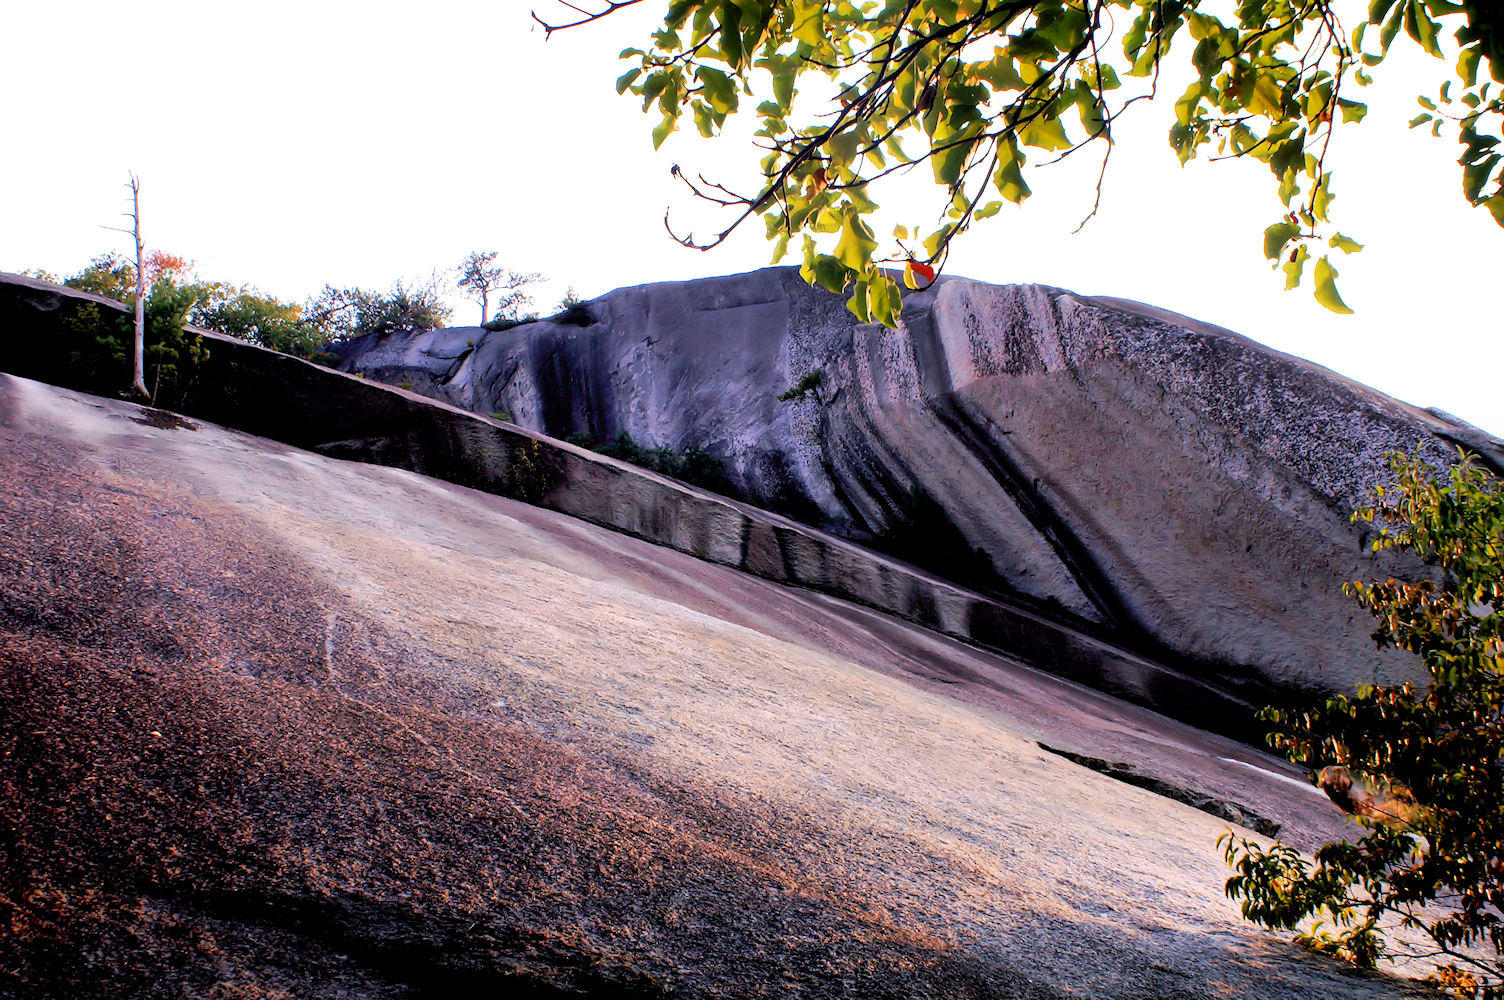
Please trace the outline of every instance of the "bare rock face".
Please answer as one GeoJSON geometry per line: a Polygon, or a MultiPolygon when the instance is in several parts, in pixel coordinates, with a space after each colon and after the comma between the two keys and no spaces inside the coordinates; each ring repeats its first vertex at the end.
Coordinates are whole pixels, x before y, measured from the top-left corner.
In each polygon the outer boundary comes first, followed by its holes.
{"type": "Polygon", "coordinates": [[[1385,475],[1384,454],[1414,448],[1441,464],[1463,444],[1494,465],[1504,464],[1502,443],[1437,411],[1422,411],[1220,328],[1129,301],[1086,297],[1044,286],[996,286],[953,278],[907,298],[899,330],[859,324],[833,295],[809,287],[789,268],[618,290],[558,318],[493,332],[470,327],[363,340],[348,346],[343,366],[549,435],[604,442],[625,434],[640,448],[705,451],[723,462],[729,481],[753,502],[888,551],[971,587],[1002,593],[1224,685],[1326,689],[1397,676],[1407,665],[1373,651],[1367,622],[1341,593],[1342,582],[1396,569],[1377,564],[1350,512],[1385,475]],[[817,380],[801,398],[783,401],[781,393],[817,380]]]}
{"type": "MultiPolygon", "coordinates": [[[[1282,823],[1281,837],[1306,849],[1345,830],[1337,809],[1296,770],[1253,749],[827,594],[788,586],[533,505],[382,465],[340,461],[222,426],[0,374],[0,874],[0,996],[49,1000],[307,997],[340,1000],[488,997],[712,1000],[716,998],[951,1000],[1395,1000],[1431,996],[1413,964],[1362,976],[1246,923],[1221,888],[1229,873],[1215,840],[1232,824],[1282,823]]],[[[381,396],[401,394],[323,371],[322,384],[381,396]]],[[[625,469],[599,493],[635,491],[647,474],[625,469]]]]}

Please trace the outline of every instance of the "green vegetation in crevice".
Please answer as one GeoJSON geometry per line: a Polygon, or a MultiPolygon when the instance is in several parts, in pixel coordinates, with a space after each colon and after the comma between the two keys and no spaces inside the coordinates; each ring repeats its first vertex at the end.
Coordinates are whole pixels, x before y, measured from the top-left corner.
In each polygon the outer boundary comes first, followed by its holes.
{"type": "Polygon", "coordinates": [[[626,431],[622,431],[613,439],[603,442],[577,432],[565,438],[567,442],[725,496],[740,498],[742,494],[732,481],[727,473],[722,459],[696,447],[675,450],[666,447],[646,448],[637,443],[626,431]]]}
{"type": "Polygon", "coordinates": [[[777,396],[779,402],[801,401],[808,395],[812,395],[817,403],[824,404],[821,388],[823,381],[823,371],[817,368],[803,374],[797,383],[777,396]]]}
{"type": "Polygon", "coordinates": [[[508,471],[507,492],[511,497],[529,503],[535,503],[544,497],[558,482],[558,474],[537,440],[528,439],[515,445],[511,450],[508,471]]]}

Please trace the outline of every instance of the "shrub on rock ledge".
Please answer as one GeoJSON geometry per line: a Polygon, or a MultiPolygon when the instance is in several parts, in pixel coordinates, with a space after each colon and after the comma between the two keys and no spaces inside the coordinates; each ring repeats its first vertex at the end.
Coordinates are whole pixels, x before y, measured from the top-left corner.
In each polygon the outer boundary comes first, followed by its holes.
{"type": "Polygon", "coordinates": [[[1371,686],[1307,710],[1270,709],[1264,715],[1275,727],[1269,742],[1295,762],[1311,768],[1330,797],[1368,830],[1356,843],[1327,843],[1310,862],[1279,842],[1267,849],[1228,833],[1221,842],[1234,873],[1225,887],[1247,918],[1270,928],[1301,929],[1300,941],[1367,967],[1386,954],[1386,932],[1403,927],[1427,939],[1442,967],[1435,979],[1455,994],[1477,1000],[1504,999],[1504,483],[1466,456],[1442,478],[1416,457],[1390,456],[1396,484],[1376,490],[1375,502],[1353,516],[1381,528],[1375,549],[1408,549],[1436,568],[1435,579],[1350,584],[1347,589],[1379,622],[1373,637],[1381,647],[1396,647],[1418,655],[1431,679],[1427,685],[1371,686]]]}

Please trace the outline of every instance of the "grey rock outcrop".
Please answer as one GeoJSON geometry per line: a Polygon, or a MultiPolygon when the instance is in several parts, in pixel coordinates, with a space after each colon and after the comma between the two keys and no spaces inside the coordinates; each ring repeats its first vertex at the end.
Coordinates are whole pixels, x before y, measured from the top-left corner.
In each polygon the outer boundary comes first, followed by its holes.
{"type": "Polygon", "coordinates": [[[1497,466],[1504,462],[1501,442],[1442,413],[1420,410],[1228,331],[1135,302],[1083,296],[1044,286],[995,286],[954,278],[908,297],[898,331],[857,323],[835,296],[807,287],[790,268],[618,290],[564,316],[493,332],[471,327],[369,339],[348,345],[343,367],[556,437],[607,441],[626,433],[639,447],[709,452],[747,499],[825,529],[890,551],[964,584],[1009,595],[1234,689],[1247,685],[1326,690],[1399,675],[1408,665],[1373,650],[1367,622],[1340,592],[1342,582],[1394,568],[1377,565],[1349,512],[1385,474],[1385,452],[1416,449],[1442,463],[1463,443],[1497,466]],[[777,398],[811,372],[820,384],[800,400],[777,398]]]}
{"type": "MultiPolygon", "coordinates": [[[[447,997],[847,1000],[1420,1000],[1427,964],[1385,964],[1383,975],[1361,975],[1250,925],[1221,890],[1228,871],[1215,839],[1233,823],[1282,822],[1285,841],[1305,849],[1344,831],[1340,812],[1295,769],[1260,752],[825,594],[790,587],[529,504],[380,465],[339,461],[219,425],[0,374],[0,854],[0,997],[45,1000],[177,1000],[182,997],[383,1000],[447,997]]],[[[291,360],[216,340],[210,347],[249,371],[265,360],[370,413],[370,396],[482,427],[484,419],[291,360]]],[[[601,495],[642,487],[650,475],[625,467],[601,495]]],[[[618,463],[584,455],[599,473],[618,463]]]]}

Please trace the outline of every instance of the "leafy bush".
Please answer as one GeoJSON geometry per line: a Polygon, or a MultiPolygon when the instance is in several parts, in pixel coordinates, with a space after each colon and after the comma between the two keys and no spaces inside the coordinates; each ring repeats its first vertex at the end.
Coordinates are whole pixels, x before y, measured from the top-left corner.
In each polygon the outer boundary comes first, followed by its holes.
{"type": "Polygon", "coordinates": [[[328,285],[304,307],[304,321],[323,336],[325,342],[340,342],[371,334],[408,333],[438,328],[448,321],[451,311],[443,304],[438,281],[409,285],[398,281],[388,293],[358,288],[338,288],[328,285]]]}
{"type": "Polygon", "coordinates": [[[200,285],[204,293],[189,311],[188,318],[191,323],[284,353],[309,358],[316,356],[329,341],[323,331],[304,321],[302,307],[294,303],[284,302],[250,287],[239,287],[221,283],[200,285]]]}
{"type": "MultiPolygon", "coordinates": [[[[195,279],[186,260],[157,252],[145,264],[149,283],[148,313],[152,310],[151,299],[156,298],[159,323],[167,316],[162,310],[170,306],[181,311],[181,321],[304,358],[316,357],[331,339],[319,328],[305,320],[302,306],[277,299],[252,287],[195,279]],[[171,287],[170,303],[164,298],[171,287]]],[[[70,287],[108,297],[129,305],[133,303],[135,291],[135,264],[112,252],[95,258],[86,269],[62,281],[70,287]]],[[[159,339],[159,348],[166,343],[159,339]]]]}
{"type": "Polygon", "coordinates": [[[1269,742],[1296,763],[1320,772],[1321,784],[1368,832],[1355,843],[1327,843],[1309,861],[1278,842],[1268,849],[1228,833],[1221,842],[1234,873],[1225,886],[1248,919],[1271,928],[1302,929],[1300,941],[1366,967],[1386,954],[1386,934],[1400,926],[1422,934],[1444,964],[1436,980],[1455,994],[1479,1000],[1504,999],[1504,660],[1504,484],[1466,456],[1442,478],[1415,456],[1391,455],[1396,484],[1376,491],[1374,503],[1353,516],[1382,528],[1374,549],[1414,552],[1433,568],[1435,578],[1350,584],[1346,589],[1377,621],[1376,642],[1418,655],[1431,680],[1425,685],[1368,686],[1309,710],[1267,709],[1263,716],[1275,726],[1269,742]]]}
{"type": "Polygon", "coordinates": [[[489,332],[499,332],[537,321],[539,317],[534,313],[529,313],[514,317],[496,316],[482,324],[482,328],[489,332]]]}
{"type": "MultiPolygon", "coordinates": [[[[145,379],[153,401],[168,401],[175,405],[191,393],[198,367],[209,356],[202,337],[186,329],[188,315],[203,294],[199,285],[181,282],[178,269],[162,269],[148,287],[145,305],[145,379]]],[[[71,363],[81,381],[103,391],[119,388],[129,371],[134,334],[132,315],[85,303],[65,322],[70,332],[82,342],[71,353],[71,363]]],[[[115,254],[96,257],[86,269],[62,282],[69,287],[129,303],[134,301],[136,282],[134,265],[115,254]]]]}
{"type": "Polygon", "coordinates": [[[560,312],[550,318],[552,322],[558,325],[570,325],[585,328],[591,326],[595,321],[593,314],[585,303],[577,301],[563,306],[560,312]]]}
{"type": "Polygon", "coordinates": [[[84,270],[62,281],[66,286],[126,303],[132,303],[134,299],[136,280],[134,265],[117,253],[107,253],[94,258],[84,270]]]}

